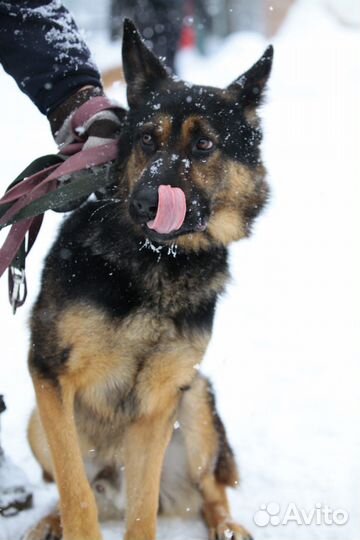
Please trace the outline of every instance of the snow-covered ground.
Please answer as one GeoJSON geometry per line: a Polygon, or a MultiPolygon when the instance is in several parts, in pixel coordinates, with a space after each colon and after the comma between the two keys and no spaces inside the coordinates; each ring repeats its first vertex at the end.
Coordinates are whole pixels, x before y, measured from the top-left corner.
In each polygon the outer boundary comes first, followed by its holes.
{"type": "MultiPolygon", "coordinates": [[[[264,152],[272,188],[272,200],[267,210],[259,220],[252,238],[232,247],[232,270],[234,279],[218,309],[214,335],[204,365],[216,388],[219,406],[242,470],[242,485],[231,497],[233,514],[252,531],[257,540],[359,540],[360,518],[360,434],[358,417],[360,410],[359,374],[360,344],[360,261],[358,243],[360,227],[360,167],[359,163],[360,119],[360,33],[352,29],[343,27],[315,0],[298,0],[281,32],[275,39],[275,64],[270,84],[268,105],[263,109],[265,131],[264,152]],[[346,525],[317,523],[315,515],[311,525],[292,523],[275,525],[291,503],[305,512],[342,509],[349,513],[346,525]],[[271,510],[281,510],[266,527],[257,526],[268,515],[257,513],[262,506],[272,502],[271,510]]],[[[34,399],[26,365],[29,309],[37,291],[41,262],[51,242],[59,217],[53,214],[48,217],[28,263],[29,301],[13,318],[7,302],[6,278],[0,282],[0,392],[5,394],[8,410],[2,419],[2,443],[7,454],[26,471],[35,495],[35,508],[14,518],[0,518],[0,540],[19,540],[24,530],[46,512],[56,498],[55,487],[42,485],[39,470],[26,443],[26,424],[34,399]]],[[[1,190],[33,158],[55,150],[47,123],[4,73],[0,73],[1,153],[1,190]]],[[[228,83],[259,57],[266,43],[259,35],[232,35],[212,58],[202,59],[187,53],[179,60],[181,74],[189,80],[220,85],[228,83]]],[[[200,540],[207,538],[201,522],[162,519],[159,525],[159,539],[200,540]]],[[[104,540],[121,538],[122,524],[104,524],[104,540]]],[[[99,50],[97,60],[101,64],[104,49],[99,50]]]]}

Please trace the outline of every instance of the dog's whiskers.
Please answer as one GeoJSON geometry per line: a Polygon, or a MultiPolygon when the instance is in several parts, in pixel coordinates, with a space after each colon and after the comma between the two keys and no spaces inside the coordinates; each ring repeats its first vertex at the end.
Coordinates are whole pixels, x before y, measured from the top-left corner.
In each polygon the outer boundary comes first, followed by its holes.
{"type": "Polygon", "coordinates": [[[89,218],[90,221],[96,213],[109,205],[114,202],[121,202],[121,200],[119,199],[115,199],[111,198],[113,199],[105,199],[103,204],[99,207],[95,209],[92,213],[89,218]]]}

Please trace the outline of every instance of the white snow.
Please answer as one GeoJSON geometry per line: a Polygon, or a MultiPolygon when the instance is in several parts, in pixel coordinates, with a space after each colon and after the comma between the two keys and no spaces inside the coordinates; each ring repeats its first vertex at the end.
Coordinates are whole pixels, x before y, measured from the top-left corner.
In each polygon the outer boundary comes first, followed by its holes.
{"type": "MultiPolygon", "coordinates": [[[[214,335],[203,368],[213,379],[221,413],[240,464],[242,483],[237,491],[230,494],[234,516],[251,530],[257,540],[359,540],[360,518],[360,434],[358,417],[360,409],[359,375],[360,281],[359,234],[360,228],[359,165],[360,117],[360,35],[355,29],[344,27],[318,1],[298,0],[281,34],[274,39],[275,62],[268,95],[268,105],[263,108],[265,132],[264,153],[272,189],[271,203],[258,222],[252,238],[233,246],[231,252],[233,280],[217,312],[214,335]],[[318,505],[347,510],[349,518],[345,525],[280,525],[256,526],[252,519],[260,507],[269,503],[279,504],[282,516],[290,502],[308,513],[318,505]]],[[[8,410],[2,417],[1,439],[5,451],[27,474],[35,493],[35,509],[21,514],[16,518],[0,519],[0,540],[19,540],[24,531],[51,507],[56,498],[55,487],[42,484],[39,470],[26,443],[26,424],[34,399],[26,365],[29,309],[37,293],[41,262],[51,242],[60,216],[49,214],[28,262],[29,302],[13,318],[7,300],[6,278],[0,281],[0,317],[1,327],[0,392],[5,394],[8,410]]],[[[55,150],[47,123],[5,74],[1,73],[1,106],[2,190],[33,158],[55,150]]],[[[212,58],[204,59],[187,52],[179,61],[181,73],[187,80],[218,85],[228,84],[260,57],[267,44],[262,37],[251,34],[232,35],[212,58]]],[[[159,540],[206,540],[206,531],[199,520],[159,519],[159,540]]],[[[104,540],[119,540],[124,530],[123,523],[108,523],[103,526],[104,540]]]]}
{"type": "Polygon", "coordinates": [[[159,172],[164,163],[164,162],[163,158],[157,158],[151,166],[149,171],[151,176],[156,176],[159,172]]]}

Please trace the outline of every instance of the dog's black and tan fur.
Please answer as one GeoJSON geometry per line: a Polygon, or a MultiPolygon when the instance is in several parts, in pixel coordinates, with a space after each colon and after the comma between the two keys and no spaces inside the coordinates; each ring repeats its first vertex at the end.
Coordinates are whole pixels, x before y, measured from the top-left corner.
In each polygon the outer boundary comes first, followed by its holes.
{"type": "Polygon", "coordinates": [[[272,48],[245,74],[226,89],[190,85],[170,77],[159,61],[146,49],[131,22],[124,23],[123,64],[128,87],[129,111],[125,119],[119,146],[116,186],[108,199],[88,203],[68,217],[46,261],[40,295],[34,308],[31,325],[32,337],[29,363],[39,405],[29,424],[29,441],[46,475],[56,479],[60,495],[61,522],[54,512],[27,535],[30,539],[101,540],[95,496],[86,475],[84,463],[91,462],[98,472],[109,483],[112,476],[114,491],[120,467],[124,469],[126,490],[126,540],[155,540],[157,511],[184,513],[190,508],[203,513],[211,539],[249,539],[248,533],[231,519],[225,488],[237,484],[237,468],[208,383],[197,371],[209,341],[216,302],[228,279],[227,247],[230,242],[246,237],[267,196],[266,174],[260,158],[261,131],[256,113],[271,68],[272,48]],[[178,232],[162,236],[145,225],[155,215],[157,189],[162,184],[180,187],[186,195],[187,212],[184,224],[178,232]],[[180,428],[174,431],[174,422],[178,420],[180,428]]]}

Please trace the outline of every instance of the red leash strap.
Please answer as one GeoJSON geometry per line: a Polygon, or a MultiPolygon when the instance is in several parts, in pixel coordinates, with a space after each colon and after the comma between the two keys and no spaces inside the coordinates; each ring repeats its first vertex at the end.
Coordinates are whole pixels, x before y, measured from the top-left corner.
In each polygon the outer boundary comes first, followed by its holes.
{"type": "MultiPolygon", "coordinates": [[[[83,150],[84,141],[78,134],[77,130],[96,114],[101,111],[119,109],[120,107],[104,97],[95,97],[84,104],[76,111],[72,119],[73,134],[75,142],[70,144],[61,151],[61,155],[69,156],[65,161],[50,166],[23,180],[8,191],[0,200],[0,205],[12,204],[0,218],[0,227],[10,224],[17,215],[32,202],[57,189],[59,185],[58,181],[61,177],[71,175],[82,170],[98,166],[116,159],[118,142],[113,139],[102,145],[83,150]]],[[[4,272],[14,261],[27,235],[28,235],[28,244],[26,248],[26,254],[29,252],[36,239],[42,223],[43,214],[34,217],[23,219],[11,225],[10,230],[0,250],[0,278],[4,272]]],[[[14,288],[13,275],[9,279],[11,297],[14,288]]],[[[16,305],[21,305],[25,299],[16,305]]]]}

